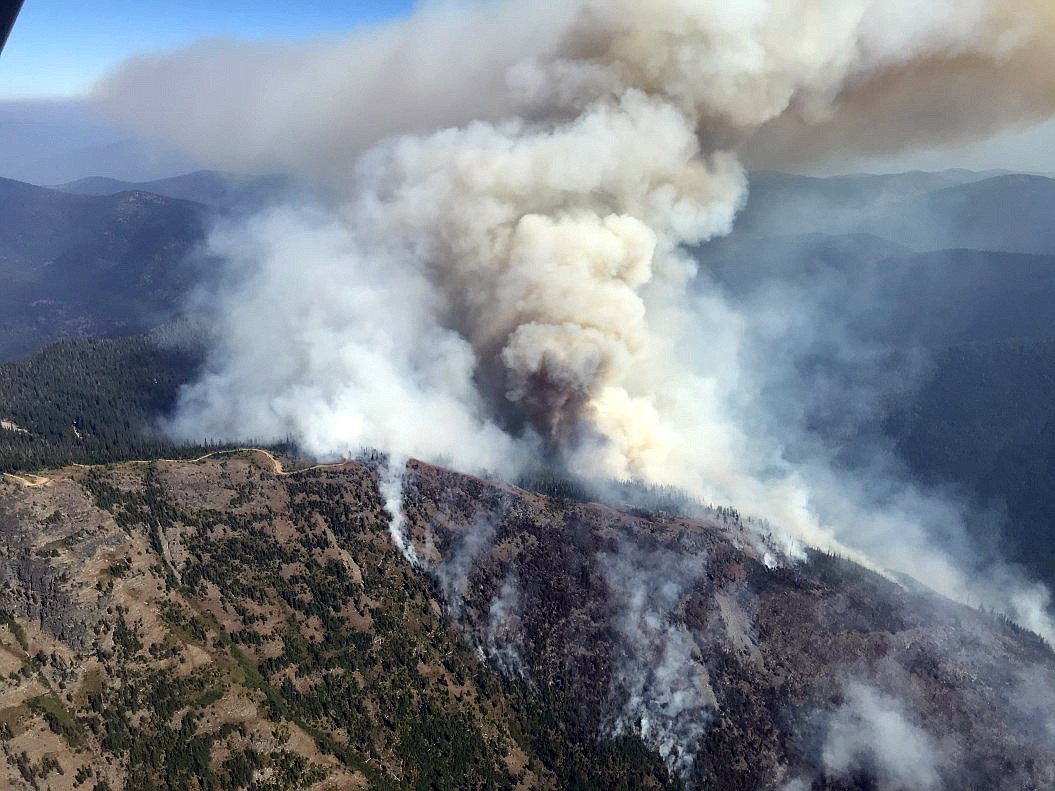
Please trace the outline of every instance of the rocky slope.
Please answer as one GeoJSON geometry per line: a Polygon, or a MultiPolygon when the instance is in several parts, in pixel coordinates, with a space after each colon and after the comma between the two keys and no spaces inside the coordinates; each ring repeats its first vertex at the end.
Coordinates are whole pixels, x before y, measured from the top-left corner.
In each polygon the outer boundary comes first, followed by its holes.
{"type": "Polygon", "coordinates": [[[412,563],[395,548],[384,500],[397,490],[380,460],[288,473],[260,453],[197,461],[80,468],[0,484],[0,786],[15,788],[592,788],[1049,788],[1055,781],[1055,724],[1050,719],[1055,659],[1043,642],[1005,623],[820,554],[776,564],[765,538],[733,512],[715,511],[697,519],[550,498],[412,462],[401,487],[412,563]]]}

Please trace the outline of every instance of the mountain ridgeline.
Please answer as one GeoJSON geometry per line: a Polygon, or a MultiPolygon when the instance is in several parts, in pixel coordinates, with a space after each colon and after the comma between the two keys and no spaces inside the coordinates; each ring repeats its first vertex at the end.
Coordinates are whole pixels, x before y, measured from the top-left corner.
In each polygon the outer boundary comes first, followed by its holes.
{"type": "Polygon", "coordinates": [[[203,241],[216,218],[259,210],[288,196],[294,185],[284,177],[244,177],[208,171],[147,183],[128,183],[94,177],[51,189],[0,178],[0,320],[0,361],[15,359],[61,338],[126,336],[143,333],[182,314],[193,292],[207,288],[217,273],[217,262],[203,252],[203,241]]]}

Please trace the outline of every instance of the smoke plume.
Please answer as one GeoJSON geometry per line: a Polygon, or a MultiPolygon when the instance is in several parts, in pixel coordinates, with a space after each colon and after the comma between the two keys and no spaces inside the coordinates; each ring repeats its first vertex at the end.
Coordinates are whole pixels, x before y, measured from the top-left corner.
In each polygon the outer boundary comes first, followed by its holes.
{"type": "Polygon", "coordinates": [[[418,567],[420,563],[416,550],[408,534],[406,518],[403,509],[403,488],[405,483],[406,459],[389,458],[379,475],[379,491],[383,500],[385,510],[389,516],[389,531],[393,544],[411,566],[418,567]]]}
{"type": "MultiPolygon", "coordinates": [[[[913,489],[888,481],[873,489],[846,481],[821,461],[789,458],[787,438],[758,409],[760,317],[744,311],[712,283],[685,248],[729,231],[748,189],[740,158],[779,163],[829,150],[866,152],[980,136],[1049,114],[1055,94],[1048,89],[1055,14],[1043,0],[945,0],[924,5],[904,0],[573,0],[500,0],[486,4],[428,3],[408,20],[341,39],[284,46],[215,42],[127,63],[101,84],[97,97],[118,117],[222,168],[291,171],[328,188],[324,206],[283,209],[215,231],[211,250],[231,262],[230,282],[216,305],[220,332],[203,378],[184,393],[171,427],[178,436],[294,436],[319,457],[345,456],[361,447],[508,473],[541,454],[582,474],[678,486],[710,502],[740,504],[804,541],[852,554],[855,545],[880,563],[923,576],[945,593],[960,594],[970,578],[932,543],[921,526],[940,506],[913,489]]],[[[990,602],[1049,635],[1043,591],[1013,592],[994,584],[990,602]]]]}
{"type": "Polygon", "coordinates": [[[478,650],[482,657],[491,661],[506,678],[527,678],[527,670],[520,649],[520,642],[522,631],[519,586],[515,575],[510,575],[503,583],[498,595],[491,601],[488,611],[487,628],[483,645],[479,646],[478,650]]]}
{"type": "Polygon", "coordinates": [[[706,557],[701,550],[690,546],[643,548],[624,542],[617,553],[598,557],[610,592],[609,600],[618,611],[615,621],[615,699],[624,702],[613,726],[616,734],[633,732],[659,753],[671,773],[686,776],[693,766],[700,739],[705,732],[716,702],[705,672],[692,658],[699,649],[691,633],[681,621],[680,607],[684,596],[706,572],[706,557]]]}
{"type": "Polygon", "coordinates": [[[899,789],[934,789],[942,787],[939,771],[943,758],[939,747],[922,728],[913,723],[900,702],[860,683],[851,683],[847,688],[844,703],[832,716],[821,756],[824,768],[829,775],[837,777],[844,776],[855,770],[863,771],[875,778],[880,791],[895,791],[899,789]]]}

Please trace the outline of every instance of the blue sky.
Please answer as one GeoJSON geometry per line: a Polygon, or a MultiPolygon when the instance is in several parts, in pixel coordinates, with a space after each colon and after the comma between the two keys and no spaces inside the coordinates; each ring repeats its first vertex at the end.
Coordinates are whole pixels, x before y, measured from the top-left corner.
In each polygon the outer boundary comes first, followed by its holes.
{"type": "Polygon", "coordinates": [[[179,46],[203,37],[222,35],[256,39],[296,40],[319,34],[339,32],[409,13],[414,1],[410,0],[27,0],[0,62],[0,99],[74,96],[85,91],[107,68],[136,53],[179,46]]]}

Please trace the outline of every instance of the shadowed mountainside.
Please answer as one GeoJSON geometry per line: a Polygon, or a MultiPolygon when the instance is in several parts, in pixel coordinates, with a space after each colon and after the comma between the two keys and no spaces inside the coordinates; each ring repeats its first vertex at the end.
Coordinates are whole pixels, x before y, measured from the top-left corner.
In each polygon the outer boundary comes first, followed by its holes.
{"type": "MultiPolygon", "coordinates": [[[[916,252],[912,233],[885,238],[869,233],[750,236],[750,204],[746,220],[731,236],[704,246],[698,253],[708,275],[718,280],[735,300],[758,312],[779,311],[792,304],[795,320],[815,333],[800,339],[770,338],[767,343],[788,343],[791,364],[771,385],[778,407],[788,388],[800,388],[811,431],[851,465],[891,450],[909,478],[950,492],[970,510],[969,527],[979,546],[1022,565],[1037,579],[1055,586],[1055,513],[1052,509],[1052,460],[1055,456],[1053,368],[1055,364],[1055,256],[988,250],[956,249],[916,252]],[[861,380],[868,400],[855,401],[853,384],[861,380]]],[[[1015,234],[1018,222],[1036,226],[1029,245],[1038,250],[1047,228],[1032,211],[1031,193],[1047,191],[1054,182],[1035,176],[1000,176],[897,199],[885,212],[910,216],[952,241],[1003,244],[995,232],[1015,234]]],[[[762,207],[773,189],[789,203],[768,207],[774,217],[801,209],[797,223],[825,220],[808,202],[822,194],[837,214],[836,198],[847,179],[812,180],[770,175],[756,193],[762,207]]],[[[847,204],[866,199],[853,176],[847,204]]]]}
{"type": "Polygon", "coordinates": [[[893,441],[899,455],[918,478],[929,485],[955,485],[959,493],[982,512],[990,509],[1004,518],[1000,532],[978,537],[987,545],[999,545],[1001,553],[1026,567],[1035,578],[1055,587],[1055,425],[1055,339],[1012,339],[960,345],[935,353],[919,382],[910,392],[890,398],[881,425],[871,427],[893,441]]]}
{"type": "Polygon", "coordinates": [[[176,316],[189,290],[206,282],[211,270],[207,262],[195,255],[209,224],[207,207],[143,192],[131,192],[103,197],[72,195],[0,178],[0,282],[0,360],[12,359],[62,337],[126,335],[144,332],[176,316]]]}
{"type": "Polygon", "coordinates": [[[1055,178],[1029,174],[985,173],[957,170],[936,173],[921,172],[886,175],[853,175],[819,178],[767,172],[752,173],[750,194],[733,235],[751,238],[787,236],[814,232],[835,235],[865,233],[889,239],[921,251],[957,248],[1040,254],[1055,254],[1055,236],[1049,219],[1055,209],[1055,178]]]}

